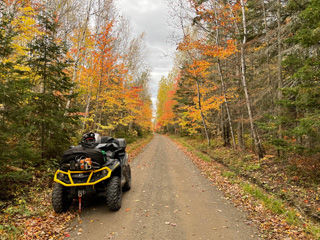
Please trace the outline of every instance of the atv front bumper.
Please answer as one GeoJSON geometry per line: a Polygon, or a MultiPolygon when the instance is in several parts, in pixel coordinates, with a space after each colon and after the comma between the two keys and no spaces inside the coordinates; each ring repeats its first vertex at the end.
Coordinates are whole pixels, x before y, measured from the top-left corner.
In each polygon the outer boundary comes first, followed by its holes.
{"type": "Polygon", "coordinates": [[[109,178],[111,176],[112,170],[108,167],[104,167],[97,170],[77,171],[73,171],[69,170],[67,171],[57,170],[54,176],[54,181],[61,184],[62,185],[68,187],[89,186],[94,185],[109,178]]]}

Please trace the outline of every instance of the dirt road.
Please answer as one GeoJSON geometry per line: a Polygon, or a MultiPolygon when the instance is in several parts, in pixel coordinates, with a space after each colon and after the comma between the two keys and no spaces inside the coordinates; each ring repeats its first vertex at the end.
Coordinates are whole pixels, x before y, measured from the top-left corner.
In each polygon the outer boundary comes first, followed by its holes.
{"type": "Polygon", "coordinates": [[[168,138],[160,135],[155,135],[154,139],[149,143],[143,151],[132,163],[132,189],[123,195],[122,208],[117,212],[110,212],[103,200],[96,201],[85,207],[81,216],[82,224],[75,223],[76,228],[68,239],[86,239],[149,240],[177,240],[200,239],[204,240],[225,239],[231,240],[250,239],[258,239],[257,228],[248,226],[243,222],[246,218],[245,214],[236,209],[233,205],[222,197],[221,193],[212,186],[210,181],[204,177],[187,156],[168,138]]]}

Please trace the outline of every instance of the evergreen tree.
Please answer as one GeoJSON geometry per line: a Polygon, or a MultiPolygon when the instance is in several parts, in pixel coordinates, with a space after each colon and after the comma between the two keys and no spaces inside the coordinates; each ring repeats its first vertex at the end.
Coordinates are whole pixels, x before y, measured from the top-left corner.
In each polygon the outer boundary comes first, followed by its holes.
{"type": "Polygon", "coordinates": [[[13,45],[13,39],[20,33],[11,25],[14,18],[2,1],[0,4],[0,90],[0,178],[0,199],[7,199],[11,197],[18,188],[21,192],[21,186],[25,186],[31,179],[31,172],[27,171],[12,171],[12,169],[16,169],[28,167],[32,161],[37,159],[40,156],[32,148],[32,144],[28,139],[28,134],[30,130],[26,125],[28,121],[28,110],[26,104],[30,90],[30,84],[29,80],[26,76],[22,66],[22,60],[13,45]],[[16,55],[16,59],[11,57],[16,55]]]}
{"type": "Polygon", "coordinates": [[[8,15],[5,11],[5,7],[1,2],[0,9],[1,14],[0,19],[0,66],[0,115],[1,119],[0,124],[0,142],[3,143],[0,147],[0,153],[1,163],[3,163],[5,150],[8,148],[7,142],[8,138],[7,134],[7,116],[6,112],[7,112],[5,108],[7,107],[6,100],[8,99],[6,90],[7,88],[7,81],[8,73],[12,71],[12,63],[4,61],[7,59],[13,51],[13,49],[11,45],[11,41],[14,34],[13,32],[9,30],[9,27],[12,17],[8,15]]]}
{"type": "Polygon", "coordinates": [[[285,86],[282,90],[283,94],[283,99],[280,103],[285,109],[286,113],[282,120],[286,127],[286,138],[283,145],[290,149],[301,151],[305,150],[310,153],[316,153],[320,151],[320,94],[320,51],[319,47],[320,37],[320,0],[311,0],[308,4],[298,5],[296,1],[289,2],[288,8],[292,15],[298,15],[297,21],[292,26],[293,36],[287,41],[291,48],[290,52],[285,58],[283,62],[286,76],[285,82],[285,86]]]}
{"type": "Polygon", "coordinates": [[[36,147],[40,149],[42,158],[55,158],[70,144],[69,140],[73,135],[76,118],[74,114],[75,109],[65,107],[68,100],[72,100],[75,95],[69,95],[72,84],[69,76],[67,73],[70,62],[66,56],[66,50],[63,42],[59,42],[57,38],[57,32],[58,26],[55,14],[42,11],[38,17],[39,25],[43,34],[36,36],[34,40],[29,44],[28,48],[31,57],[27,62],[31,69],[30,78],[34,80],[34,89],[29,106],[32,110],[32,116],[30,125],[37,127],[32,133],[33,139],[37,141],[36,147]]]}
{"type": "Polygon", "coordinates": [[[6,11],[5,6],[1,6],[3,11],[2,11],[0,27],[0,43],[1,47],[0,54],[0,74],[1,78],[0,91],[0,114],[1,118],[0,129],[0,138],[2,143],[0,147],[0,158],[3,159],[2,163],[9,160],[11,165],[22,167],[29,161],[37,157],[34,151],[31,150],[31,143],[28,142],[27,135],[30,130],[25,126],[28,117],[26,105],[27,100],[30,90],[30,84],[28,79],[25,75],[25,71],[17,67],[22,65],[22,59],[18,56],[15,61],[11,60],[11,56],[18,55],[15,48],[13,46],[13,38],[20,33],[15,29],[11,25],[13,18],[12,14],[6,11]]]}

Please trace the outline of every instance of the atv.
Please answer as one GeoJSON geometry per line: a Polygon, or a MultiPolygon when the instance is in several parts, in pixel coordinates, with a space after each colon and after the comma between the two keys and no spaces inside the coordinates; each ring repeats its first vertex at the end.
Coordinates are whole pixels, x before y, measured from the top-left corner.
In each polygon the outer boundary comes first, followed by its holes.
{"type": "Polygon", "coordinates": [[[81,212],[81,202],[82,198],[86,199],[95,196],[101,196],[105,197],[108,208],[112,211],[116,211],[121,208],[122,198],[122,192],[130,190],[131,186],[131,169],[128,160],[128,155],[125,150],[126,148],[126,140],[121,138],[117,139],[105,136],[100,137],[100,135],[93,132],[83,135],[80,145],[71,148],[64,152],[60,165],[54,176],[54,185],[52,193],[52,203],[54,211],[57,213],[65,212],[69,209],[74,199],[79,199],[79,212],[81,212]]]}

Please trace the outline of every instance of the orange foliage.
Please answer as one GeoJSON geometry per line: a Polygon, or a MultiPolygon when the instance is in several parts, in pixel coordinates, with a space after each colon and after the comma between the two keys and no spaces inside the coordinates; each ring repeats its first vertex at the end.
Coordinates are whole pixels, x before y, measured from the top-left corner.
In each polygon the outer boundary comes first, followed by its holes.
{"type": "MultiPolygon", "coordinates": [[[[187,74],[184,78],[188,77],[189,85],[195,86],[189,91],[194,91],[194,97],[188,105],[178,105],[173,96],[178,88],[175,88],[171,91],[167,92],[166,101],[163,107],[163,112],[161,116],[158,116],[157,128],[163,127],[177,123],[190,134],[196,133],[198,129],[202,128],[201,111],[205,119],[211,114],[218,114],[224,99],[221,95],[221,91],[217,91],[219,83],[212,83],[213,79],[214,69],[217,59],[223,60],[233,55],[238,51],[236,40],[229,37],[234,27],[233,23],[241,20],[235,13],[242,7],[237,3],[233,5],[220,3],[212,0],[201,2],[194,0],[189,0],[190,7],[194,9],[197,16],[193,19],[196,23],[202,25],[202,27],[207,29],[200,34],[191,31],[185,35],[183,39],[178,45],[178,50],[183,53],[187,60],[184,63],[184,67],[187,74]],[[179,117],[173,110],[173,106],[180,111],[179,117]],[[217,30],[220,33],[217,35],[217,30]]],[[[233,93],[226,93],[227,96],[232,97],[233,93]]]]}
{"type": "MultiPolygon", "coordinates": [[[[87,121],[87,128],[91,129],[95,126],[103,130],[114,130],[118,125],[127,126],[132,123],[136,123],[144,129],[151,129],[151,120],[152,116],[151,103],[142,99],[139,93],[143,90],[141,86],[135,86],[127,80],[132,78],[128,75],[128,71],[122,60],[122,56],[116,54],[113,48],[113,43],[115,39],[112,37],[113,23],[107,21],[102,31],[98,34],[90,37],[87,41],[87,49],[80,49],[83,53],[88,52],[82,56],[85,62],[81,67],[80,83],[82,96],[83,105],[90,103],[89,112],[86,113],[84,121],[87,121]],[[107,116],[105,120],[97,116],[107,116]]],[[[76,55],[78,49],[70,49],[70,55],[76,55]]]]}

